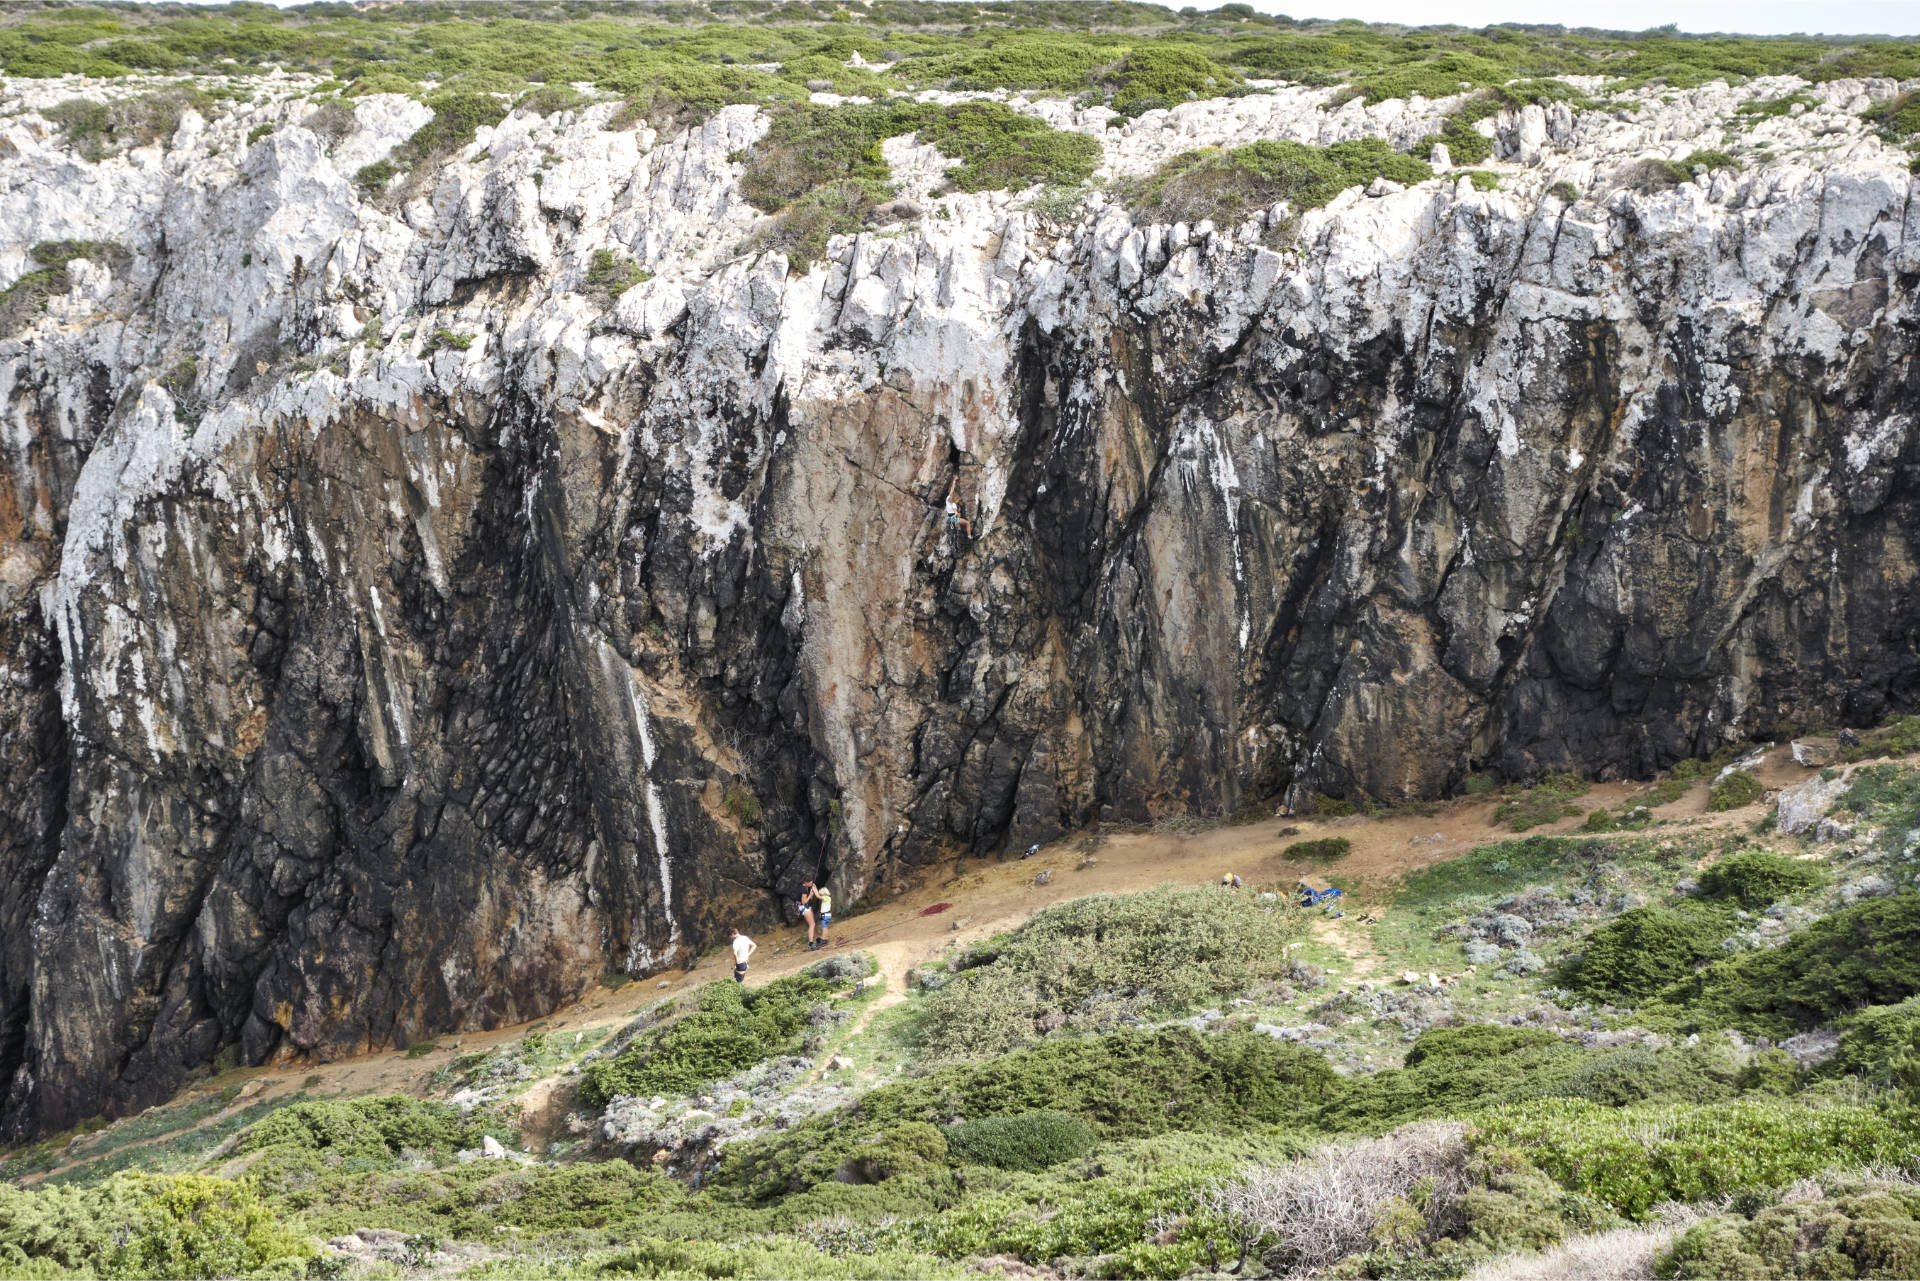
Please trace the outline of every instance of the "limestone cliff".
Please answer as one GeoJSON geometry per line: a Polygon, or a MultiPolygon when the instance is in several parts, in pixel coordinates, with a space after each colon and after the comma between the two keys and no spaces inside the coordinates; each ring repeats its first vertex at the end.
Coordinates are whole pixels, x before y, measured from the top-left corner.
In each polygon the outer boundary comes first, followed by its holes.
{"type": "MultiPolygon", "coordinates": [[[[55,100],[140,86],[12,81],[0,130],[0,281],[19,278],[40,241],[110,242],[68,263],[60,294],[0,340],[0,789],[0,1089],[12,1133],[151,1102],[219,1056],[337,1055],[544,1013],[611,967],[644,972],[775,913],[803,878],[828,873],[845,904],[941,851],[1017,848],[1097,818],[1140,820],[1317,791],[1389,801],[1446,793],[1470,771],[1632,773],[1791,721],[1871,721],[1920,701],[1920,363],[1920,210],[1906,156],[1874,139],[1856,113],[1897,87],[1843,81],[1811,89],[1812,110],[1740,120],[1739,103],[1803,88],[1795,80],[1716,86],[1581,113],[1532,107],[1495,117],[1497,190],[1451,175],[1404,190],[1383,181],[1297,217],[1281,209],[1237,227],[1136,225],[1116,202],[1063,216],[1019,193],[935,195],[944,161],[908,138],[886,144],[897,182],[925,216],[844,239],[806,274],[741,247],[758,220],[736,183],[765,117],[738,106],[678,135],[605,128],[615,106],[506,118],[443,166],[378,200],[353,180],[429,118],[412,99],[372,96],[324,129],[303,80],[287,76],[126,156],[83,160],[38,113],[55,100]],[[1722,145],[1734,128],[1772,158],[1647,194],[1622,181],[1638,161],[1722,145]],[[629,255],[652,276],[609,299],[587,281],[596,250],[629,255]],[[974,537],[946,529],[940,500],[954,482],[974,537]]],[[[1015,105],[1102,138],[1111,179],[1200,144],[1427,135],[1446,103],[1333,104],[1331,90],[1285,89],[1150,113],[1120,128],[1059,101],[1015,105]]]]}

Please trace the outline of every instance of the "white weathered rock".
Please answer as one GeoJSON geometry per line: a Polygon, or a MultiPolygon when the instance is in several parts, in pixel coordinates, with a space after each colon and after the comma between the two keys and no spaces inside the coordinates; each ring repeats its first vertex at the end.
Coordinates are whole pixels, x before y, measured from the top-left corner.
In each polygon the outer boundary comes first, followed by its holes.
{"type": "Polygon", "coordinates": [[[1784,833],[1798,835],[1809,831],[1824,818],[1827,812],[1848,789],[1849,785],[1843,775],[1830,779],[1816,778],[1781,790],[1776,800],[1777,827],[1784,833]]]}

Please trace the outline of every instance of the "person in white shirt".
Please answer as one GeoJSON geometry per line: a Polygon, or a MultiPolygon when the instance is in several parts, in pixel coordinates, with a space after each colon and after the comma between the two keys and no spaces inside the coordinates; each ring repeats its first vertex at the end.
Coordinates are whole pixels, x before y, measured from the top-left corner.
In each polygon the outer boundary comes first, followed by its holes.
{"type": "Polygon", "coordinates": [[[737,982],[744,984],[748,968],[748,959],[757,948],[757,943],[735,929],[730,931],[731,945],[735,958],[734,976],[737,982]]]}

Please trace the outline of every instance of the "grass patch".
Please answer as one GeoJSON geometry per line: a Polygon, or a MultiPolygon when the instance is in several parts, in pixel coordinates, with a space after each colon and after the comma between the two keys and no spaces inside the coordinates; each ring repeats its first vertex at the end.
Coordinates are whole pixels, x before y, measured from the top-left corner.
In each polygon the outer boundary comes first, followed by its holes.
{"type": "Polygon", "coordinates": [[[629,256],[607,249],[594,250],[584,280],[585,292],[610,299],[615,298],[633,286],[651,279],[652,275],[629,256]]]}

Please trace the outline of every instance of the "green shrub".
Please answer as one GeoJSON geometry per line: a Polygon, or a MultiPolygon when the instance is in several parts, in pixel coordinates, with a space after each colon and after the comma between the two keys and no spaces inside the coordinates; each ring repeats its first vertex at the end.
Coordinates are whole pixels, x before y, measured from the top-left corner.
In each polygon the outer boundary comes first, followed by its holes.
{"type": "Polygon", "coordinates": [[[1773,99],[1761,100],[1750,100],[1741,104],[1737,109],[1737,114],[1765,118],[1788,116],[1795,105],[1811,108],[1818,105],[1818,100],[1805,93],[1794,93],[1773,99]]]}
{"type": "Polygon", "coordinates": [[[1582,826],[1583,830],[1593,832],[1606,832],[1614,830],[1617,825],[1616,820],[1610,812],[1604,809],[1596,809],[1588,813],[1582,826]]]}
{"type": "Polygon", "coordinates": [[[1492,172],[1480,170],[1468,170],[1462,172],[1460,176],[1466,177],[1475,189],[1481,191],[1489,191],[1499,188],[1499,176],[1492,172]]]}
{"type": "Polygon", "coordinates": [[[198,1175],[116,1175],[91,1187],[44,1187],[26,1190],[0,1183],[0,1274],[23,1277],[89,1276],[176,1279],[216,1276],[302,1275],[312,1247],[281,1224],[250,1183],[198,1175]]]}
{"type": "Polygon", "coordinates": [[[1428,163],[1391,150],[1381,138],[1362,138],[1322,148],[1293,142],[1264,140],[1223,151],[1212,148],[1186,152],[1163,163],[1140,185],[1132,205],[1161,221],[1233,223],[1253,212],[1283,201],[1297,210],[1321,206],[1348,188],[1365,185],[1380,177],[1405,184],[1416,184],[1433,176],[1428,163]]]}
{"type": "Polygon", "coordinates": [[[408,1048],[406,1056],[411,1060],[428,1056],[437,1051],[439,1047],[437,1042],[429,1040],[411,1044],[408,1048]]]}
{"type": "Polygon", "coordinates": [[[546,84],[530,91],[516,101],[515,108],[545,117],[589,105],[594,99],[565,84],[546,84]]]}
{"type": "Polygon", "coordinates": [[[682,1018],[642,1034],[620,1054],[588,1064],[582,1075],[580,1098],[590,1106],[602,1106],[616,1095],[641,1096],[685,1093],[734,1074],[786,1049],[798,1036],[812,1007],[831,995],[828,983],[814,977],[789,976],[752,989],[725,979],[699,988],[694,1011],[682,1018]]]}
{"type": "Polygon", "coordinates": [[[1548,189],[1548,194],[1559,200],[1564,204],[1571,205],[1577,202],[1580,195],[1571,182],[1560,180],[1553,183],[1548,189]]]}
{"type": "Polygon", "coordinates": [[[608,249],[594,250],[584,281],[587,292],[608,297],[617,297],[631,287],[651,279],[651,274],[630,257],[608,249]]]}
{"type": "Polygon", "coordinates": [[[1745,1189],[1778,1187],[1831,1168],[1880,1163],[1903,1166],[1920,1156],[1920,1139],[1908,1121],[1867,1106],[1807,1103],[1752,1096],[1705,1106],[1668,1105],[1613,1108],[1582,1100],[1562,1099],[1510,1105],[1489,1110],[1478,1119],[1476,1142],[1518,1149],[1570,1191],[1595,1198],[1630,1218],[1643,1218],[1654,1205],[1664,1201],[1690,1203],[1745,1189]]]}
{"type": "Polygon", "coordinates": [[[1546,1029],[1512,1027],[1493,1024],[1471,1024],[1461,1027],[1432,1029],[1422,1033],[1404,1058],[1403,1066],[1407,1068],[1444,1061],[1480,1061],[1496,1059],[1520,1050],[1562,1046],[1563,1042],[1556,1034],[1546,1029]]]}
{"type": "Polygon", "coordinates": [[[896,1178],[925,1180],[931,1175],[945,1170],[949,1153],[946,1137],[939,1128],[926,1122],[908,1121],[881,1132],[868,1135],[853,1146],[841,1173],[843,1180],[872,1185],[896,1178]]]}
{"type": "MultiPolygon", "coordinates": [[[[787,1277],[823,1281],[902,1277],[972,1279],[980,1275],[961,1265],[918,1253],[887,1248],[873,1252],[836,1256],[792,1238],[767,1236],[726,1243],[703,1240],[666,1240],[645,1236],[614,1249],[586,1255],[569,1274],[593,1278],[730,1278],[787,1277]]],[[[501,1276],[519,1277],[527,1275],[524,1264],[517,1263],[501,1276]]]]}
{"type": "Polygon", "coordinates": [[[921,140],[936,146],[943,155],[963,161],[947,173],[947,184],[959,191],[1018,190],[1041,184],[1073,187],[1089,179],[1103,154],[1097,140],[1081,133],[1055,130],[1044,122],[994,102],[968,102],[906,114],[921,140]]]}
{"type": "Polygon", "coordinates": [[[1718,913],[1686,908],[1641,907],[1633,909],[1589,933],[1581,953],[1563,967],[1560,980],[1564,986],[1596,1000],[1644,1001],[1702,965],[1723,955],[1720,945],[1729,928],[1718,913]]]}
{"type": "Polygon", "coordinates": [[[1711,896],[1733,900],[1743,908],[1756,910],[1819,885],[1824,879],[1818,865],[1759,850],[1735,852],[1708,868],[1699,879],[1702,891],[1711,896]]]}
{"type": "Polygon", "coordinates": [[[1714,783],[1709,790],[1708,811],[1721,812],[1741,808],[1758,800],[1764,789],[1756,777],[1744,770],[1734,770],[1714,783]]]}
{"type": "Polygon", "coordinates": [[[1141,99],[1151,99],[1161,103],[1175,103],[1193,98],[1215,97],[1240,79],[1196,49],[1169,44],[1146,44],[1133,48],[1102,80],[1114,87],[1112,105],[1119,110],[1141,99]]]}
{"type": "Polygon", "coordinates": [[[1679,163],[1657,158],[1648,158],[1636,163],[1625,172],[1622,182],[1623,187],[1646,194],[1652,194],[1671,189],[1692,180],[1691,170],[1679,163]]]}
{"type": "Polygon", "coordinates": [[[110,1275],[123,1238],[145,1201],[145,1183],[139,1176],[119,1174],[93,1186],[42,1186],[25,1189],[0,1181],[0,1273],[7,1276],[110,1275]]]}
{"type": "Polygon", "coordinates": [[[1461,167],[1482,163],[1492,156],[1493,140],[1474,127],[1477,122],[1498,113],[1501,102],[1489,93],[1471,97],[1448,114],[1439,133],[1426,136],[1412,148],[1415,154],[1426,156],[1437,143],[1447,145],[1450,162],[1461,167]]]}
{"type": "Polygon", "coordinates": [[[1666,1278],[1793,1277],[1920,1277],[1920,1194],[1910,1187],[1868,1185],[1850,1193],[1773,1205],[1750,1217],[1719,1217],[1691,1226],[1657,1261],[1656,1276],[1666,1278]]]}
{"type": "Polygon", "coordinates": [[[1287,945],[1302,927],[1292,917],[1253,895],[1224,895],[1211,887],[1163,887],[1138,893],[1093,895],[1044,908],[998,945],[965,960],[973,961],[949,983],[924,997],[915,1026],[924,1051],[935,1061],[981,1058],[1037,1038],[1049,1030],[1106,1031],[1143,1016],[1179,1014],[1201,1002],[1238,992],[1258,981],[1277,977],[1286,969],[1287,945]]]}
{"type": "Polygon", "coordinates": [[[955,1163],[991,1166],[1008,1170],[1037,1171],[1084,1155],[1098,1143],[1093,1126],[1080,1116],[1049,1109],[963,1122],[946,1130],[949,1155],[955,1163]]]}
{"type": "Polygon", "coordinates": [[[1521,832],[1566,818],[1580,816],[1581,810],[1569,802],[1589,792],[1591,786],[1577,774],[1563,772],[1549,774],[1540,783],[1509,795],[1495,810],[1493,817],[1495,823],[1506,823],[1514,832],[1521,832]]]}
{"type": "Polygon", "coordinates": [[[1920,998],[1909,998],[1897,1004],[1869,1007],[1850,1016],[1844,1021],[1840,1044],[1833,1058],[1821,1067],[1824,1074],[1857,1076],[1874,1085],[1899,1088],[1911,1095],[1920,1095],[1920,998]]]}
{"type": "Polygon", "coordinates": [[[1888,141],[1899,142],[1915,134],[1920,134],[1920,93],[1910,91],[1897,96],[1864,114],[1863,119],[1875,125],[1888,141]]]}
{"type": "Polygon", "coordinates": [[[398,171],[390,160],[383,159],[360,167],[355,173],[355,180],[358,185],[376,194],[383,192],[398,171]]]}
{"type": "Polygon", "coordinates": [[[246,139],[247,144],[250,145],[273,133],[276,126],[270,123],[262,123],[249,130],[246,139]]]}
{"type": "Polygon", "coordinates": [[[1209,1035],[1178,1028],[1154,1032],[1130,1031],[1099,1037],[1053,1040],[982,1063],[942,1069],[925,1077],[871,1090],[846,1110],[807,1120],[785,1132],[733,1145],[715,1180],[758,1199],[777,1197],[833,1180],[859,1141],[908,1120],[955,1126],[969,1120],[1050,1110],[1081,1116],[1106,1139],[1159,1135],[1172,1131],[1234,1131],[1266,1125],[1298,1125],[1339,1089],[1339,1080],[1319,1053],[1246,1031],[1209,1035]]]}
{"type": "MultiPolygon", "coordinates": [[[[193,1281],[206,1277],[241,1277],[261,1275],[270,1265],[308,1258],[315,1252],[309,1244],[280,1224],[249,1183],[198,1175],[157,1176],[146,1180],[146,1196],[113,1267],[122,1275],[170,1281],[193,1281]]],[[[276,1271],[279,1276],[298,1276],[303,1268],[276,1271]]]]}
{"type": "Polygon", "coordinates": [[[1709,171],[1726,169],[1737,171],[1744,166],[1739,160],[1725,150],[1695,150],[1679,163],[1688,170],[1698,167],[1703,167],[1709,171]]]}
{"type": "Polygon", "coordinates": [[[446,1104],[393,1095],[351,1099],[305,1101],[277,1110],[241,1134],[235,1146],[236,1155],[272,1148],[328,1153],[340,1157],[365,1157],[383,1161],[399,1156],[405,1150],[449,1156],[456,1150],[478,1146],[486,1130],[479,1121],[446,1104]]]}
{"type": "Polygon", "coordinates": [[[191,109],[206,117],[213,113],[213,99],[195,88],[182,85],[103,103],[74,98],[57,104],[42,113],[78,153],[94,163],[121,152],[167,139],[177,130],[185,113],[191,109]]]}
{"type": "Polygon", "coordinates": [[[1346,837],[1325,837],[1290,844],[1282,852],[1282,857],[1291,860],[1305,860],[1332,861],[1343,857],[1350,852],[1352,842],[1346,837]]]}
{"type": "Polygon", "coordinates": [[[496,124],[506,116],[508,108],[490,93],[444,92],[426,100],[434,112],[433,118],[414,133],[401,148],[409,163],[417,164],[445,157],[472,142],[479,128],[496,124]]]}
{"type": "Polygon", "coordinates": [[[1468,775],[1461,786],[1464,795],[1475,796],[1487,795],[1499,790],[1499,779],[1490,772],[1477,772],[1468,775]]]}
{"type": "Polygon", "coordinates": [[[67,266],[76,258],[99,261],[114,269],[125,262],[125,251],[116,243],[91,241],[38,242],[29,251],[30,257],[42,265],[24,273],[0,293],[0,335],[10,334],[37,316],[51,298],[62,296],[71,290],[73,283],[67,266]]]}
{"type": "Polygon", "coordinates": [[[1893,1005],[1920,992],[1920,894],[1907,893],[1855,903],[1814,922],[1779,947],[1722,960],[1662,993],[1660,1003],[1686,1026],[1733,1026],[1773,1035],[1808,1028],[1865,1005],[1893,1005]]]}
{"type": "Polygon", "coordinates": [[[1357,805],[1351,800],[1316,792],[1310,796],[1303,810],[1304,814],[1325,818],[1351,817],[1357,812],[1357,805]]]}
{"type": "Polygon", "coordinates": [[[465,351],[470,349],[474,341],[474,335],[463,331],[457,331],[443,327],[434,328],[423,348],[423,354],[431,354],[439,350],[465,351]]]}

